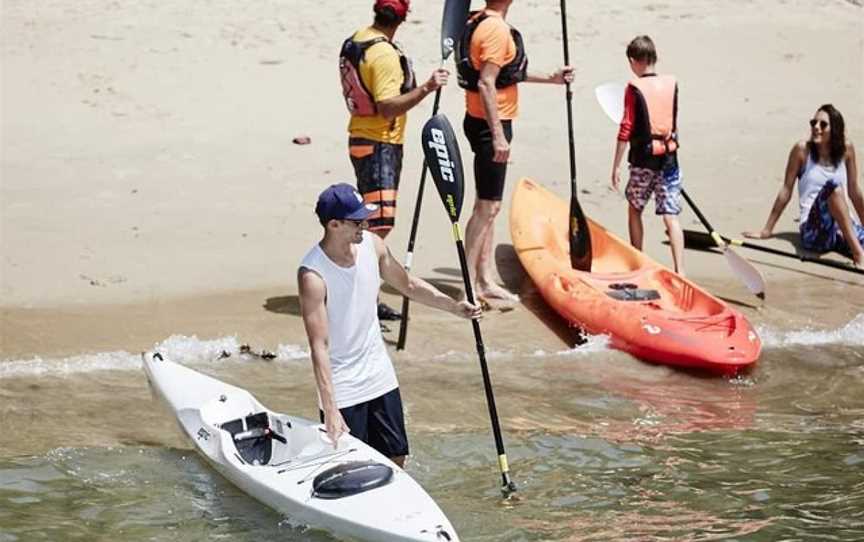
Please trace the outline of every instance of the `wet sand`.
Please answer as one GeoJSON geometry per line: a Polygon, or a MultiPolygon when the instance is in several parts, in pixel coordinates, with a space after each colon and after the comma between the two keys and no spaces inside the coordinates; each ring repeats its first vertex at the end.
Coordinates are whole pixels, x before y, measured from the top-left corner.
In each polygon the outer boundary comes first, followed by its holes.
{"type": "MultiPolygon", "coordinates": [[[[3,337],[0,360],[25,360],[36,356],[54,358],[121,350],[131,352],[145,351],[173,335],[195,336],[202,340],[231,336],[258,352],[275,352],[280,345],[297,345],[308,349],[296,292],[276,289],[260,289],[189,297],[159,299],[147,303],[94,305],[84,307],[34,308],[0,308],[3,337]]],[[[838,328],[864,312],[864,284],[836,272],[834,278],[820,273],[817,279],[805,264],[792,262],[799,270],[795,271],[785,263],[764,262],[762,271],[799,275],[799,279],[769,283],[766,304],[750,295],[741,283],[729,278],[724,259],[719,254],[691,252],[690,261],[703,259],[723,274],[724,278],[694,277],[697,282],[739,310],[756,326],[781,330],[838,328]]],[[[522,295],[522,302],[512,310],[487,312],[481,324],[487,345],[493,349],[523,352],[560,350],[576,346],[578,333],[547,307],[517,262],[508,261],[501,269],[508,285],[522,295]]],[[[474,343],[471,326],[451,316],[413,303],[407,351],[400,353],[390,350],[396,360],[421,352],[426,355],[466,349],[474,343]]],[[[444,290],[456,293],[457,280],[454,269],[445,274],[427,277],[444,290]]],[[[387,322],[386,339],[393,347],[398,336],[399,322],[387,322]]],[[[393,306],[401,306],[401,297],[387,288],[382,298],[393,306]]]]}

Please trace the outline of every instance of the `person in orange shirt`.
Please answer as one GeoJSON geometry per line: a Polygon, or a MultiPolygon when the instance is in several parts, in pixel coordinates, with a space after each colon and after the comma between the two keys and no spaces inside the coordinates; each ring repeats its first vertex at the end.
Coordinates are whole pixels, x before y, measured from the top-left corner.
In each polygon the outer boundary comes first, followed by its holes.
{"type": "Polygon", "coordinates": [[[476,282],[474,291],[479,300],[500,300],[516,302],[519,297],[495,283],[492,271],[492,254],[494,231],[494,221],[500,210],[512,137],[512,122],[518,115],[518,83],[525,82],[562,84],[572,81],[572,68],[565,66],[551,74],[539,75],[528,72],[525,50],[521,34],[504,21],[513,0],[487,0],[485,8],[470,15],[456,52],[459,85],[466,90],[466,112],[463,127],[474,154],[474,172],[476,192],[475,204],[466,228],[466,249],[469,271],[476,282]]]}

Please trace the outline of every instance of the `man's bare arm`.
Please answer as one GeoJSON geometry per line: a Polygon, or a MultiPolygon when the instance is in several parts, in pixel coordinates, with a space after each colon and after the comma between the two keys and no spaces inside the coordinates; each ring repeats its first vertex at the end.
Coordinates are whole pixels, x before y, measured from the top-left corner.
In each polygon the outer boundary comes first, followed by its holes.
{"type": "Polygon", "coordinates": [[[335,445],[342,433],[349,431],[336,405],[329,354],[329,329],[326,305],[326,285],[323,279],[313,271],[302,268],[298,272],[298,280],[301,314],[309,342],[311,359],[328,435],[335,445]]]}
{"type": "Polygon", "coordinates": [[[382,279],[408,298],[426,305],[466,318],[478,318],[481,314],[480,308],[464,301],[458,302],[445,294],[426,281],[408,274],[401,263],[397,261],[381,239],[376,236],[373,236],[379,261],[379,266],[382,279]]]}

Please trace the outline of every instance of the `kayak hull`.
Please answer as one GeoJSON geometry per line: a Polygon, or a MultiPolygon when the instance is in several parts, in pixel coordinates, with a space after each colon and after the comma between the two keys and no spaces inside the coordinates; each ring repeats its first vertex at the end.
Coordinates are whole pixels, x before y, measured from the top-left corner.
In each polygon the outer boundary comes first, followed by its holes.
{"type": "Polygon", "coordinates": [[[591,333],[609,335],[611,346],[644,360],[672,366],[704,370],[730,376],[754,364],[761,352],[761,340],[746,318],[690,281],[655,262],[595,222],[588,220],[592,244],[592,272],[583,272],[570,268],[568,238],[569,209],[566,202],[530,179],[522,179],[514,191],[510,219],[511,232],[514,248],[523,266],[546,302],[568,322],[591,333]]]}
{"type": "Polygon", "coordinates": [[[371,447],[349,435],[342,435],[335,449],[320,424],[268,410],[246,391],[165,359],[158,353],[143,355],[145,372],[151,386],[175,415],[180,427],[206,461],[223,476],[244,492],[294,521],[354,539],[374,541],[425,542],[457,541],[458,537],[449,521],[434,501],[407,473],[371,447]],[[392,478],[379,487],[336,498],[322,496],[313,489],[318,475],[355,462],[374,463],[379,469],[392,470],[392,478]],[[256,439],[253,446],[245,448],[237,440],[246,433],[234,430],[251,428],[262,419],[277,437],[256,439]]]}

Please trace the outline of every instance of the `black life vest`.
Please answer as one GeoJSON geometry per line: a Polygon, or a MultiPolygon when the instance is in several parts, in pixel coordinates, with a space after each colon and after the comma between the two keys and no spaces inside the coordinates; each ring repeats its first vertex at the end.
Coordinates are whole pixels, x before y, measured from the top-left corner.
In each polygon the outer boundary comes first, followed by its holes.
{"type": "MultiPolygon", "coordinates": [[[[472,12],[467,22],[464,31],[455,49],[458,83],[461,88],[477,92],[480,72],[471,64],[470,53],[471,41],[474,33],[479,24],[490,16],[484,12],[472,12]]],[[[511,26],[510,31],[516,47],[516,54],[513,60],[501,68],[495,82],[496,88],[503,88],[516,84],[525,80],[527,75],[527,67],[528,61],[521,33],[511,26]]]]}
{"type": "Polygon", "coordinates": [[[352,35],[344,41],[340,50],[339,63],[340,76],[346,107],[352,116],[373,116],[377,114],[377,108],[371,93],[362,80],[359,67],[367,49],[373,45],[382,42],[386,42],[392,46],[398,54],[403,74],[403,82],[399,93],[404,94],[416,88],[416,82],[410,59],[406,57],[398,46],[383,36],[379,36],[366,41],[358,42],[354,40],[352,35]]]}

